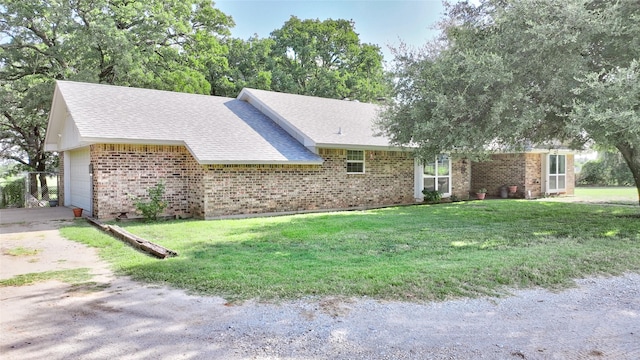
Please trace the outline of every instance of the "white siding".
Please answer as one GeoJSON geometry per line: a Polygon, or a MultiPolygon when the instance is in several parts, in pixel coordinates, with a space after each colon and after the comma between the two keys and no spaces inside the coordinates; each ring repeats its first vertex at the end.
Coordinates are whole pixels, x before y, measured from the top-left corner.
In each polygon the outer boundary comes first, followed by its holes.
{"type": "Polygon", "coordinates": [[[92,211],[91,182],[91,177],[89,171],[90,158],[89,153],[89,148],[87,147],[77,150],[69,151],[69,164],[68,169],[70,174],[69,179],[70,206],[83,208],[90,216],[92,211]]]}
{"type": "Polygon", "coordinates": [[[65,150],[80,147],[80,135],[70,114],[67,114],[62,132],[59,137],[58,142],[58,149],[65,150]]]}

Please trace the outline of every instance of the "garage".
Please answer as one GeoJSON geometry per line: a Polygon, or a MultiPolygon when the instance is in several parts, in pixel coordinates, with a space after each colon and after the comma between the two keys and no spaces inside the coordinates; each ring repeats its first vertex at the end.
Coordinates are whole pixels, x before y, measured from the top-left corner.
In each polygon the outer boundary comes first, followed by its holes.
{"type": "Polygon", "coordinates": [[[65,172],[69,174],[69,190],[69,200],[68,205],[75,207],[79,207],[85,210],[90,216],[92,212],[91,179],[90,174],[90,161],[89,148],[87,147],[78,150],[68,151],[68,166],[65,172]]]}

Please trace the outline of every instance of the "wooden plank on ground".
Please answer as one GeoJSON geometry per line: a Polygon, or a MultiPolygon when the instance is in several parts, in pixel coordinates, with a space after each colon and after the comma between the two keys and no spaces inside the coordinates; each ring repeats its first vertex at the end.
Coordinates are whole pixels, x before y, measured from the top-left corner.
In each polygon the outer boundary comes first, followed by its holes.
{"type": "Polygon", "coordinates": [[[164,259],[164,258],[179,255],[174,251],[166,248],[135,235],[116,225],[108,225],[92,218],[87,218],[88,221],[102,230],[110,233],[122,240],[130,244],[134,247],[149,253],[159,258],[164,259]]]}

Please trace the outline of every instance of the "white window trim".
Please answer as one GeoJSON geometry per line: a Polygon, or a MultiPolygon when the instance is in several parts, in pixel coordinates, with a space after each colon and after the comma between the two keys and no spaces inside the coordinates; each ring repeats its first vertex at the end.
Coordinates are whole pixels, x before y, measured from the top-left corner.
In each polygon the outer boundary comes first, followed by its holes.
{"type": "MultiPolygon", "coordinates": [[[[415,166],[415,190],[414,197],[419,201],[424,201],[424,195],[422,192],[424,188],[424,179],[428,177],[436,180],[434,182],[438,188],[437,178],[441,178],[448,177],[449,181],[449,191],[442,193],[442,197],[450,197],[452,194],[453,183],[452,182],[453,179],[452,174],[452,160],[449,156],[448,167],[448,175],[444,176],[436,175],[432,176],[424,174],[424,160],[416,159],[415,166]]],[[[437,165],[438,156],[441,155],[434,156],[434,161],[437,165]]],[[[443,155],[449,155],[445,154],[440,154],[443,155]]]]}
{"type": "Polygon", "coordinates": [[[567,180],[567,154],[552,153],[548,153],[546,157],[545,171],[546,175],[546,194],[554,194],[564,192],[566,192],[567,180]],[[556,174],[551,174],[549,167],[550,162],[551,163],[550,156],[564,156],[564,171],[561,175],[558,171],[559,170],[557,166],[560,162],[556,161],[556,174]],[[564,183],[564,187],[560,188],[557,186],[558,182],[558,177],[563,175],[565,180],[564,183]],[[551,182],[550,179],[553,177],[557,178],[556,179],[556,188],[551,190],[550,186],[551,182]]]}
{"type": "Polygon", "coordinates": [[[351,163],[362,163],[362,172],[349,172],[347,169],[347,174],[365,174],[366,172],[366,165],[365,161],[366,157],[366,154],[365,150],[349,149],[347,149],[346,158],[347,156],[346,163],[346,167],[348,170],[348,164],[351,163]],[[348,157],[348,152],[351,151],[357,151],[362,153],[362,160],[349,160],[348,157]]]}

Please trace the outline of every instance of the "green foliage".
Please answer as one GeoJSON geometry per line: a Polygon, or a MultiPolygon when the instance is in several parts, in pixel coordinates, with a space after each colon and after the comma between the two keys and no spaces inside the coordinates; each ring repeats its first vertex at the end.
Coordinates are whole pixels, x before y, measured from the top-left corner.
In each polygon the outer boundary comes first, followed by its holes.
{"type": "Polygon", "coordinates": [[[44,151],[44,138],[55,80],[71,80],[208,94],[212,89],[205,75],[210,67],[221,64],[226,67],[225,50],[218,38],[229,35],[229,27],[234,25],[232,19],[213,7],[213,2],[206,0],[174,0],[116,1],[98,0],[92,2],[43,0],[5,0],[0,7],[0,33],[4,34],[0,46],[0,146],[0,157],[15,161],[34,171],[48,171],[56,164],[51,154],[44,151]]]}
{"type": "Polygon", "coordinates": [[[395,85],[394,91],[396,100],[381,117],[379,124],[384,134],[397,144],[419,146],[418,152],[424,157],[453,150],[463,153],[477,154],[493,150],[524,150],[533,144],[543,147],[551,147],[558,142],[577,148],[591,142],[619,150],[633,175],[636,187],[640,188],[640,116],[640,86],[638,61],[640,57],[640,2],[633,0],[610,1],[590,0],[515,0],[511,1],[481,0],[479,4],[463,1],[449,5],[447,16],[441,23],[442,36],[419,52],[400,50],[396,56],[395,85]]]}
{"type": "Polygon", "coordinates": [[[156,221],[159,214],[160,214],[167,208],[167,203],[164,201],[165,187],[164,183],[161,182],[152,187],[148,189],[148,200],[145,201],[141,200],[136,201],[135,205],[138,211],[144,216],[145,220],[150,221],[156,221]]]}
{"type": "Polygon", "coordinates": [[[379,98],[387,96],[390,82],[386,79],[382,65],[383,57],[380,48],[376,45],[361,43],[353,22],[345,20],[302,20],[293,16],[279,29],[274,30],[269,38],[261,39],[256,36],[245,41],[240,39],[225,39],[224,43],[229,50],[228,59],[228,67],[218,66],[210,68],[210,81],[213,87],[213,94],[225,96],[235,96],[245,87],[282,92],[341,99],[346,98],[363,101],[375,101],[379,98]]]}
{"type": "Polygon", "coordinates": [[[18,178],[6,182],[0,186],[0,208],[13,207],[23,207],[25,198],[25,178],[18,178]]]}
{"type": "Polygon", "coordinates": [[[263,218],[209,221],[173,221],[153,223],[122,223],[128,231],[179,252],[180,256],[159,261],[136,251],[83,222],[61,229],[62,235],[98,247],[101,256],[108,259],[118,273],[130,276],[137,280],[188,289],[195,292],[224,297],[229,300],[250,299],[287,299],[314,296],[338,296],[419,301],[501,293],[505,287],[515,286],[556,288],[573,284],[571,279],[602,274],[619,274],[628,271],[640,271],[640,245],[635,208],[628,206],[608,206],[558,202],[495,200],[496,201],[451,203],[437,206],[414,206],[361,211],[310,214],[263,218]]]}
{"type": "Polygon", "coordinates": [[[79,284],[91,279],[92,276],[89,272],[89,268],[81,268],[79,269],[75,269],[52,271],[23,274],[7,279],[0,280],[0,287],[13,286],[23,286],[30,285],[34,283],[52,280],[56,280],[72,284],[79,284]]]}
{"type": "Polygon", "coordinates": [[[41,249],[26,248],[19,246],[20,247],[11,248],[4,251],[3,252],[4,254],[12,256],[34,256],[38,254],[41,250],[41,249]]]}
{"type": "Polygon", "coordinates": [[[605,151],[599,153],[598,159],[586,162],[583,166],[579,175],[577,182],[580,185],[623,186],[630,186],[634,184],[633,176],[620,153],[605,151]]]}
{"type": "Polygon", "coordinates": [[[220,66],[210,68],[210,81],[213,87],[212,94],[220,96],[236,97],[241,90],[246,87],[265,90],[271,90],[272,86],[272,74],[275,64],[271,55],[271,50],[274,43],[272,39],[261,39],[256,36],[245,41],[241,39],[225,39],[224,44],[228,49],[228,67],[220,66]]]}
{"type": "Polygon", "coordinates": [[[372,101],[387,95],[382,62],[383,57],[380,48],[376,45],[361,43],[353,22],[341,19],[337,20],[328,19],[323,21],[307,19],[303,20],[293,16],[279,29],[274,30],[271,34],[273,44],[271,55],[274,60],[272,75],[272,90],[283,92],[339,99],[346,98],[363,101],[372,101]]]}
{"type": "Polygon", "coordinates": [[[422,192],[424,196],[424,202],[429,203],[438,203],[440,202],[442,198],[442,194],[440,191],[436,190],[423,189],[422,192]]]}

